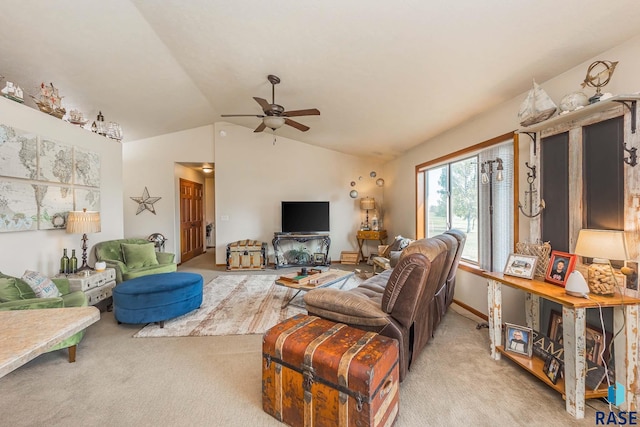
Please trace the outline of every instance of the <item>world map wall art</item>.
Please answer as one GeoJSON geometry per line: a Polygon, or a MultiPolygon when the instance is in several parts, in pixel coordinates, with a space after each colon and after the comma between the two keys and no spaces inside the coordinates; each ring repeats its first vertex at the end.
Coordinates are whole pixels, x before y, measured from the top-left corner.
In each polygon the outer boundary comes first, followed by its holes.
{"type": "Polygon", "coordinates": [[[20,130],[0,123],[0,232],[11,232],[35,230],[65,229],[68,211],[85,209],[95,211],[100,211],[100,154],[65,144],[31,132],[20,130]]]}

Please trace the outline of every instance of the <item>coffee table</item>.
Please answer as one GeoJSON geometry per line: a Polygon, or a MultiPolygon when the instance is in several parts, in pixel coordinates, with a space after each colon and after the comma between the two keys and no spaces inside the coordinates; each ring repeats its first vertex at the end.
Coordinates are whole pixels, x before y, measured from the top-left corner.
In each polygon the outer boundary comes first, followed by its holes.
{"type": "Polygon", "coordinates": [[[335,269],[331,269],[327,271],[307,276],[303,278],[295,273],[287,274],[279,277],[275,282],[278,285],[299,290],[288,300],[284,303],[281,308],[287,307],[291,302],[300,292],[315,289],[327,287],[335,284],[340,283],[339,289],[342,289],[350,277],[354,276],[354,272],[335,269]]]}
{"type": "Polygon", "coordinates": [[[0,322],[3,326],[0,336],[0,378],[43,353],[70,336],[86,328],[100,319],[100,311],[95,307],[78,307],[20,310],[4,311],[0,312],[0,322]]]}

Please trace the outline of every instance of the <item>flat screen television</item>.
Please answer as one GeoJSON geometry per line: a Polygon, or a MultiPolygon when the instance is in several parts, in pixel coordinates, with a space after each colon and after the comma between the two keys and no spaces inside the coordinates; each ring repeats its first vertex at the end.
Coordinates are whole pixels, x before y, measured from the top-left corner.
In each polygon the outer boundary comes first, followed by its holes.
{"type": "Polygon", "coordinates": [[[282,233],[314,233],[329,232],[329,201],[282,201],[282,233]]]}

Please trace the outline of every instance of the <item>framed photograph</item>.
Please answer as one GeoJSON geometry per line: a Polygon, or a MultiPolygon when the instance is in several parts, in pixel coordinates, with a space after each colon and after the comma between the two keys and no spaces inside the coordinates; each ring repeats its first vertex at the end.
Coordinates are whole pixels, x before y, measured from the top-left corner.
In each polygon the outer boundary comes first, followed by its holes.
{"type": "Polygon", "coordinates": [[[562,369],[562,363],[559,359],[554,356],[550,355],[545,361],[545,363],[543,367],[543,371],[545,374],[554,385],[556,384],[558,379],[560,376],[562,369]]]}
{"type": "MultiPolygon", "coordinates": [[[[609,364],[610,353],[609,348],[612,338],[612,334],[607,331],[603,334],[601,329],[587,323],[585,333],[585,348],[586,352],[585,357],[592,362],[600,366],[604,366],[603,359],[609,364]],[[601,359],[599,355],[603,352],[601,359]]],[[[548,335],[550,339],[563,345],[563,330],[562,313],[551,309],[549,322],[548,335]]]]}
{"type": "Polygon", "coordinates": [[[314,253],[314,264],[319,265],[324,265],[325,263],[325,254],[323,253],[314,253]]]}
{"type": "Polygon", "coordinates": [[[521,326],[509,323],[505,323],[505,350],[509,352],[515,353],[529,357],[532,357],[533,343],[533,332],[531,328],[521,326]]]}
{"type": "Polygon", "coordinates": [[[511,253],[509,256],[504,269],[504,274],[514,276],[532,279],[535,273],[538,257],[534,256],[511,253]]]}
{"type": "Polygon", "coordinates": [[[550,261],[547,270],[545,278],[546,281],[564,287],[571,271],[573,271],[577,259],[577,255],[567,253],[558,251],[552,251],[550,261]]]}

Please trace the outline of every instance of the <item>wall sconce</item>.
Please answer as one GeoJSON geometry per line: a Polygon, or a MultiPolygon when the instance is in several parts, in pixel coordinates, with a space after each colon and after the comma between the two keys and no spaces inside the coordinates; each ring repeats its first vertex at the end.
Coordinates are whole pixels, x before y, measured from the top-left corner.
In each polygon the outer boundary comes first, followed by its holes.
{"type": "Polygon", "coordinates": [[[489,243],[490,249],[490,271],[494,271],[493,268],[493,180],[492,180],[494,171],[493,164],[497,162],[496,171],[496,181],[503,181],[503,160],[499,157],[494,160],[488,160],[481,163],[481,181],[483,185],[489,184],[489,235],[490,239],[489,243]]]}

